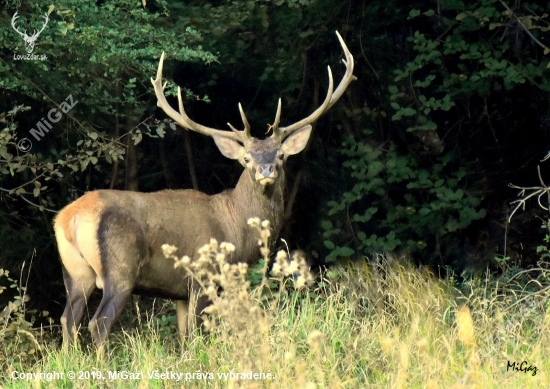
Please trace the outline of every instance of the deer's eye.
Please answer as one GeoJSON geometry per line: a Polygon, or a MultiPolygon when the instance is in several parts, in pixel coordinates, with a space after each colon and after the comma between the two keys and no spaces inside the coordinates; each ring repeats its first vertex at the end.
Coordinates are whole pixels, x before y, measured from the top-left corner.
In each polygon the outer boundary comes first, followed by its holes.
{"type": "Polygon", "coordinates": [[[250,158],[246,157],[243,158],[243,159],[246,164],[248,164],[250,162],[250,158]]]}
{"type": "Polygon", "coordinates": [[[285,156],[284,154],[279,154],[278,158],[281,160],[283,160],[285,156]]]}

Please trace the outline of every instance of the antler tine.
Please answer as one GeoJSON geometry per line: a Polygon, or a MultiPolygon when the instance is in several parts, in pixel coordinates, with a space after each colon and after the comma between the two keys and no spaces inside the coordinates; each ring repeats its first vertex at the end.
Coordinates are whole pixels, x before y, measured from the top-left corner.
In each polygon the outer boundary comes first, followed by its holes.
{"type": "Polygon", "coordinates": [[[243,109],[241,103],[239,103],[238,106],[242,121],[244,125],[244,131],[247,136],[250,137],[250,125],[247,119],[243,109]]]}
{"type": "Polygon", "coordinates": [[[275,119],[272,125],[271,124],[271,128],[273,132],[273,136],[277,137],[282,138],[282,133],[279,129],[280,118],[281,114],[281,98],[279,98],[278,101],[278,105],[276,114],[275,119]]]}
{"type": "Polygon", "coordinates": [[[337,102],[352,81],[357,78],[353,75],[354,63],[354,59],[346,45],[340,34],[336,30],[336,34],[344,52],[346,59],[342,61],[346,67],[346,71],[340,83],[334,92],[332,90],[332,75],[329,66],[329,82],[330,80],[329,90],[323,104],[309,116],[289,126],[280,129],[283,138],[288,136],[306,125],[313,123],[337,102]]]}
{"type": "Polygon", "coordinates": [[[328,73],[329,79],[329,87],[325,99],[320,107],[319,107],[309,116],[289,126],[280,128],[278,132],[279,136],[284,139],[296,131],[302,128],[307,125],[315,122],[327,109],[330,103],[333,90],[333,78],[330,66],[327,66],[328,73]]]}
{"type": "Polygon", "coordinates": [[[331,108],[339,99],[347,88],[351,82],[358,78],[353,75],[354,65],[354,59],[347,46],[345,42],[337,30],[336,34],[341,45],[343,49],[346,59],[342,59],[342,61],[346,67],[346,71],[343,77],[341,82],[338,86],[334,92],[327,110],[331,108]]]}
{"type": "Polygon", "coordinates": [[[231,124],[232,123],[227,122],[227,124],[233,132],[238,133],[241,131],[237,129],[231,124]]]}
{"type": "Polygon", "coordinates": [[[165,84],[163,87],[162,80],[163,63],[165,53],[163,52],[160,59],[157,71],[156,79],[151,78],[157,99],[157,105],[172,119],[181,126],[187,129],[209,136],[220,136],[234,140],[243,144],[250,136],[250,131],[243,131],[233,130],[236,132],[230,132],[207,127],[195,122],[189,118],[185,111],[181,94],[181,88],[178,87],[178,98],[179,112],[173,109],[167,101],[164,92],[165,84]]]}
{"type": "Polygon", "coordinates": [[[238,104],[238,105],[242,121],[243,121],[244,126],[244,130],[241,131],[236,129],[231,123],[227,123],[233,132],[238,133],[242,133],[248,138],[246,139],[251,138],[250,130],[250,126],[243,109],[242,108],[241,103],[238,104]]]}

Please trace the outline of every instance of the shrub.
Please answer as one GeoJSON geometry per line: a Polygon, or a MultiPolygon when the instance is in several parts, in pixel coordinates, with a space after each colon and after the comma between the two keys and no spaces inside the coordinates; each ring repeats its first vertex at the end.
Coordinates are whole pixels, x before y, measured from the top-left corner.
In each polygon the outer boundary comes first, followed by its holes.
{"type": "Polygon", "coordinates": [[[392,145],[386,150],[353,138],[348,138],[343,144],[341,151],[347,158],[343,165],[350,174],[353,185],[350,190],[344,192],[339,201],[330,201],[328,214],[332,219],[323,221],[325,245],[330,251],[327,260],[351,255],[356,247],[360,254],[368,255],[374,252],[385,252],[397,250],[405,250],[411,253],[420,253],[427,257],[440,254],[449,243],[452,248],[453,233],[468,227],[472,222],[485,217],[485,210],[481,208],[481,197],[475,187],[476,183],[469,179],[469,172],[466,167],[454,165],[451,154],[434,157],[430,164],[422,161],[411,155],[403,155],[392,145]],[[349,225],[343,226],[342,220],[349,220],[349,225]]]}

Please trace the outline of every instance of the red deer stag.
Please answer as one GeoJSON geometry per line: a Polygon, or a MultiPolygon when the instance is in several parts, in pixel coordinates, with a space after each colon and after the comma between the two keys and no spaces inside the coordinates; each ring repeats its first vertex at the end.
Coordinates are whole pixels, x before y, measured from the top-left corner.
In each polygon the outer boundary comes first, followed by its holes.
{"type": "Polygon", "coordinates": [[[76,339],[78,327],[83,315],[88,297],[96,287],[103,290],[103,297],[89,324],[94,343],[100,347],[107,338],[112,326],[133,293],[176,299],[178,328],[182,334],[201,324],[200,314],[209,302],[198,297],[200,291],[181,269],[174,269],[174,262],[163,255],[161,247],[164,243],[174,244],[184,254],[197,254],[198,249],[212,238],[233,243],[237,249],[230,261],[251,263],[260,257],[257,239],[253,238],[246,221],[252,217],[270,220],[275,238],[280,230],[284,212],[283,194],[285,182],[283,166],[288,156],[301,152],[307,144],[312,129],[311,124],[335,104],[355,77],[353,73],[354,60],[340,35],[336,33],[345,54],[346,73],[334,93],[331,70],[328,66],[329,86],[325,101],[311,115],[287,127],[279,127],[282,103],[279,99],[271,136],[263,140],[254,139],[250,133],[250,126],[240,104],[239,108],[244,127],[242,131],[228,124],[232,131],[225,131],[206,127],[191,120],[185,112],[180,90],[178,89],[179,112],[173,109],[166,100],[162,83],[164,52],[160,60],[156,78],[152,80],[159,107],[181,127],[212,137],[221,153],[228,158],[238,160],[245,168],[235,188],[215,195],[209,195],[193,190],[166,190],[154,193],[142,193],[112,190],[98,190],[87,193],[60,211],[53,224],[63,268],[63,276],[67,294],[67,302],[61,321],[65,346],[76,339]],[[196,305],[188,315],[190,301],[197,301],[196,305]]]}

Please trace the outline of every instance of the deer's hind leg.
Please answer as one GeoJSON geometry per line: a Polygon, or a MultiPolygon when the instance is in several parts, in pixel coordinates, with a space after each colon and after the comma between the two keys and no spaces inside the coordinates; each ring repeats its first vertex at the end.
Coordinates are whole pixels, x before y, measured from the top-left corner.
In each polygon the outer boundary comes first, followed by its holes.
{"type": "Polygon", "coordinates": [[[136,282],[140,266],[148,258],[148,248],[144,231],[139,223],[130,215],[117,209],[107,209],[102,216],[97,233],[98,241],[100,245],[100,255],[103,272],[103,296],[99,306],[89,324],[89,328],[96,345],[100,349],[108,337],[113,325],[122,312],[130,298],[136,282]]]}
{"type": "Polygon", "coordinates": [[[77,340],[78,328],[83,316],[86,305],[89,297],[95,288],[95,274],[91,268],[84,268],[80,274],[82,276],[78,278],[72,278],[63,266],[63,276],[67,294],[67,300],[65,308],[60,321],[62,326],[63,336],[63,346],[66,350],[69,345],[77,340]]]}
{"type": "Polygon", "coordinates": [[[74,219],[67,223],[55,223],[56,238],[62,264],[63,277],[67,296],[67,300],[65,308],[60,320],[63,332],[63,345],[66,350],[69,344],[76,341],[79,325],[84,313],[88,298],[96,287],[97,275],[94,269],[85,258],[79,249],[73,234],[73,231],[79,227],[78,220],[74,219]]]}

